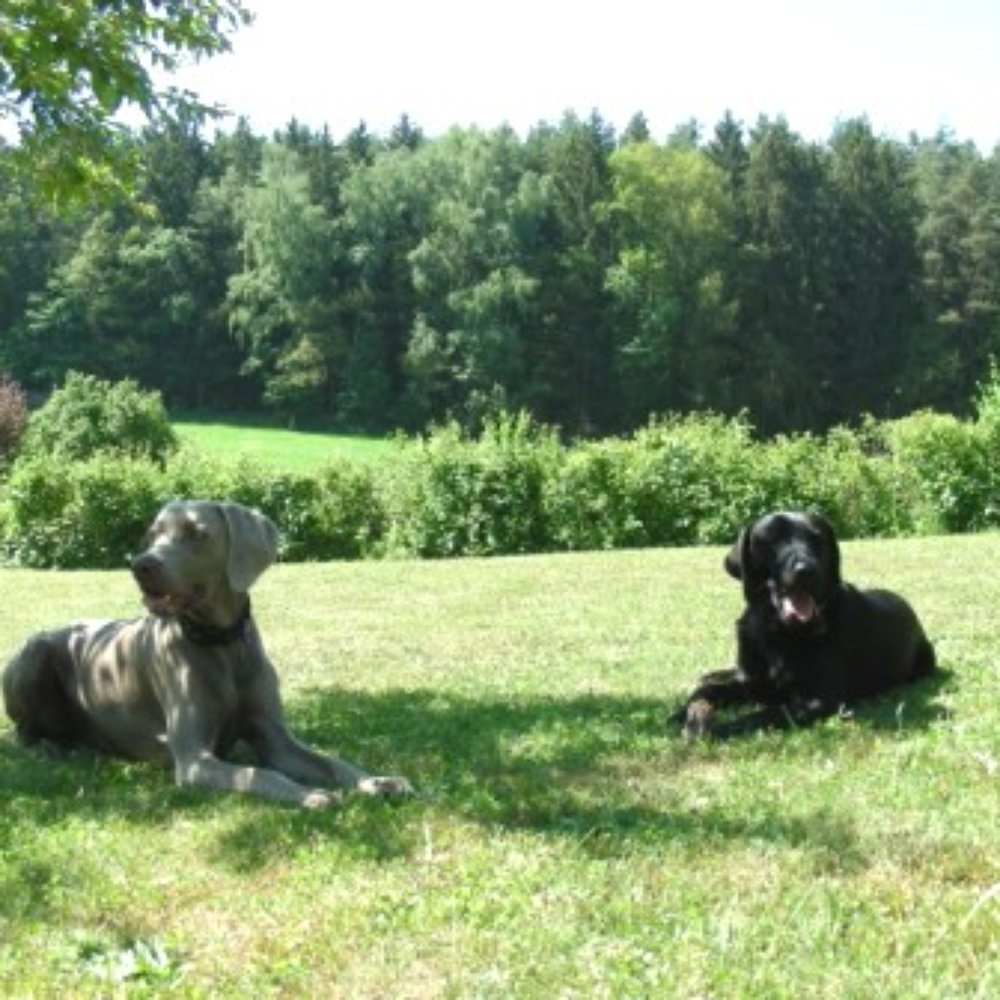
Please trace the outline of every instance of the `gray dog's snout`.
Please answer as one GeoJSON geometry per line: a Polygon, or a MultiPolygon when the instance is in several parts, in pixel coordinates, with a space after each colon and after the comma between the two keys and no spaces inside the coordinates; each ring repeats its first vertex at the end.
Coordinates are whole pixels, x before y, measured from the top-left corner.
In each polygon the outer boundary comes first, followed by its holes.
{"type": "Polygon", "coordinates": [[[140,583],[149,582],[157,576],[160,568],[160,562],[158,558],[149,552],[144,552],[134,557],[131,561],[131,570],[134,576],[140,583]]]}

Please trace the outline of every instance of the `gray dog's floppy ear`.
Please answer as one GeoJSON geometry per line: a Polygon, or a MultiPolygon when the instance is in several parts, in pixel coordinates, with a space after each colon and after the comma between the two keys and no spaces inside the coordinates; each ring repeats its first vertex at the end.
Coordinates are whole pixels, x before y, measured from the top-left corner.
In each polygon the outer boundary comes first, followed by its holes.
{"type": "Polygon", "coordinates": [[[739,580],[743,580],[744,572],[744,566],[748,564],[750,557],[749,547],[750,537],[750,528],[743,528],[740,533],[735,543],[724,559],[724,568],[730,575],[739,580]]]}
{"type": "Polygon", "coordinates": [[[270,519],[256,511],[235,503],[218,503],[227,527],[228,537],[227,576],[230,587],[237,592],[247,592],[258,577],[277,559],[278,543],[278,530],[270,519]]]}

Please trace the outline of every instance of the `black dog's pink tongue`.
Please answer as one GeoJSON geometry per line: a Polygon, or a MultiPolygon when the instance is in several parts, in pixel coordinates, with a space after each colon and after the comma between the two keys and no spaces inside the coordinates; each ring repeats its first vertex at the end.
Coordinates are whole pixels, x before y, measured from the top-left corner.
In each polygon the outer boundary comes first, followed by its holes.
{"type": "Polygon", "coordinates": [[[788,594],[782,595],[779,609],[782,620],[787,623],[794,623],[805,624],[809,622],[815,617],[817,610],[814,599],[806,592],[793,592],[788,594]]]}

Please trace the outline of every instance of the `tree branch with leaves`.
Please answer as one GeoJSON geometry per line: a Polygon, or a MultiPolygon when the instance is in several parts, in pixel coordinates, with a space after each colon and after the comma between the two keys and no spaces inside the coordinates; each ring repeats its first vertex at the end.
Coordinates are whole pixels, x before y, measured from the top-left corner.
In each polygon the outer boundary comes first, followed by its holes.
{"type": "Polygon", "coordinates": [[[231,35],[252,18],[240,0],[34,0],[0,0],[0,123],[9,137],[14,139],[46,193],[62,201],[88,191],[126,187],[136,167],[126,131],[116,116],[127,106],[135,107],[152,122],[181,113],[208,116],[220,110],[203,105],[194,94],[158,82],[188,58],[198,59],[229,50],[231,35]]]}

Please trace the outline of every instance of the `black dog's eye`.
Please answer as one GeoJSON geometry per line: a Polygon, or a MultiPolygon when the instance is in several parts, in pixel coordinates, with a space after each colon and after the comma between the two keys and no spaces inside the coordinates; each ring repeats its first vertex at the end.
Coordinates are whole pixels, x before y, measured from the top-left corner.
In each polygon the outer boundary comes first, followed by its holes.
{"type": "Polygon", "coordinates": [[[755,564],[765,569],[770,569],[776,560],[776,546],[772,540],[758,537],[752,537],[750,547],[750,555],[755,564]]]}
{"type": "Polygon", "coordinates": [[[822,551],[824,544],[824,538],[821,532],[812,528],[807,528],[805,532],[805,539],[810,551],[815,552],[822,551]]]}

